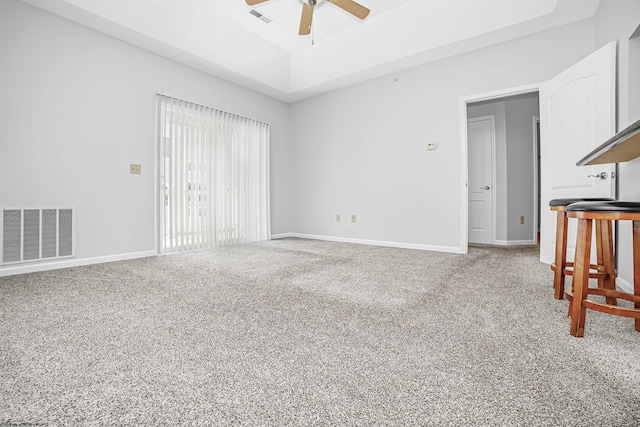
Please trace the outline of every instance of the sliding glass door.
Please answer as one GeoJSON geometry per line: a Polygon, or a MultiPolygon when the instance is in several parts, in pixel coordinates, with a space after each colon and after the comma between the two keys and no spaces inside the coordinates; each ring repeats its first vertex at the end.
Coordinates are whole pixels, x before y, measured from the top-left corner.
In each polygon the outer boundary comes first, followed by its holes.
{"type": "Polygon", "coordinates": [[[244,243],[269,239],[270,234],[269,217],[269,124],[169,97],[158,95],[158,144],[160,199],[160,248],[162,252],[187,250],[244,243]]]}

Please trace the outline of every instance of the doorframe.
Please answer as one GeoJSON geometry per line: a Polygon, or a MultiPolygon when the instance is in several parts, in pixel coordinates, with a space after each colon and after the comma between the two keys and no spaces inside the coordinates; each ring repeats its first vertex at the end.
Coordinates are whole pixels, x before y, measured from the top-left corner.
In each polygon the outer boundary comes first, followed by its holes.
{"type": "Polygon", "coordinates": [[[469,236],[468,229],[469,220],[468,215],[468,159],[467,118],[467,104],[477,102],[490,100],[528,93],[539,92],[540,88],[544,82],[538,82],[519,86],[464,96],[459,98],[460,136],[461,151],[460,164],[462,165],[461,172],[461,176],[460,199],[462,216],[460,233],[461,237],[461,253],[468,253],[469,236]]]}
{"type": "MultiPolygon", "coordinates": [[[[491,169],[490,188],[492,200],[491,203],[491,221],[490,244],[495,245],[496,243],[496,201],[497,195],[495,190],[496,186],[496,140],[495,115],[487,115],[470,118],[467,118],[467,131],[468,129],[468,122],[483,121],[487,120],[490,122],[491,134],[491,169]]],[[[468,185],[467,187],[467,203],[469,198],[468,185]]],[[[468,205],[467,207],[467,221],[468,219],[468,205]]],[[[467,166],[467,178],[468,176],[468,164],[467,166]]]]}
{"type": "Polygon", "coordinates": [[[538,196],[540,189],[538,184],[539,178],[540,165],[538,161],[540,147],[538,143],[540,136],[539,128],[540,116],[533,116],[532,120],[533,132],[533,160],[534,182],[534,210],[533,233],[533,244],[538,244],[539,240],[538,236],[539,230],[538,225],[541,207],[539,201],[538,196]]]}

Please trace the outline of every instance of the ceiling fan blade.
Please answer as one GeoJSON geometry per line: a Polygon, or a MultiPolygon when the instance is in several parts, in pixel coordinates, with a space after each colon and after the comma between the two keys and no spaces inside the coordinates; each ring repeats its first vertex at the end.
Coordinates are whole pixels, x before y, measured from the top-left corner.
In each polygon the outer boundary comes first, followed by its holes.
{"type": "Polygon", "coordinates": [[[347,12],[355,16],[360,19],[365,19],[371,11],[369,9],[352,0],[326,0],[341,8],[347,12]]]}
{"type": "Polygon", "coordinates": [[[246,3],[250,6],[254,6],[254,5],[262,3],[267,1],[269,0],[245,0],[246,3]]]}
{"type": "Polygon", "coordinates": [[[306,35],[310,34],[314,9],[314,6],[306,3],[304,3],[303,6],[301,19],[300,24],[299,35],[306,35]]]}

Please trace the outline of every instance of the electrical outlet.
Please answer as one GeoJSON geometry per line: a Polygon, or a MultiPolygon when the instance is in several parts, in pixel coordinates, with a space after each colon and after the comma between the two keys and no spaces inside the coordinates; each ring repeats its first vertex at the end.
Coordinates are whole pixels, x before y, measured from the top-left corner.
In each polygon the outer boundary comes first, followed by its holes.
{"type": "Polygon", "coordinates": [[[356,216],[355,214],[351,216],[351,222],[354,223],[356,222],[356,216]]]}
{"type": "Polygon", "coordinates": [[[141,174],[141,165],[139,164],[130,164],[130,174],[141,174]]]}
{"type": "Polygon", "coordinates": [[[520,216],[520,224],[525,224],[525,216],[520,216]]]}
{"type": "Polygon", "coordinates": [[[340,222],[341,220],[340,214],[337,214],[336,217],[336,222],[340,222]]]}

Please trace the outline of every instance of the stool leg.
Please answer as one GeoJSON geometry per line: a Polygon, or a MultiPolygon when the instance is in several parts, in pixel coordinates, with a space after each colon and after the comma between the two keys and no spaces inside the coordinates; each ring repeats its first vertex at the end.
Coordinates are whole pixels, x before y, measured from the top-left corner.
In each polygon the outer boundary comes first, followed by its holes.
{"type": "Polygon", "coordinates": [[[558,211],[557,214],[556,239],[556,246],[554,280],[554,299],[563,299],[564,295],[565,280],[565,276],[564,272],[566,265],[567,230],[567,225],[568,221],[565,211],[558,211]]]}
{"type": "MultiPolygon", "coordinates": [[[[634,282],[634,295],[640,295],[640,220],[633,220],[633,260],[634,282]]],[[[635,319],[635,330],[640,332],[640,319],[635,319]]],[[[640,303],[637,302],[633,304],[636,309],[640,309],[640,303]]]]}
{"type": "MultiPolygon", "coordinates": [[[[605,264],[603,264],[604,253],[603,248],[603,233],[602,220],[594,220],[596,232],[595,231],[596,241],[596,247],[597,265],[601,266],[605,264]]],[[[603,288],[605,287],[604,278],[600,277],[596,280],[598,280],[598,287],[603,288]]]]}
{"type": "MultiPolygon", "coordinates": [[[[602,252],[602,259],[597,262],[604,267],[604,272],[607,273],[607,277],[603,281],[602,286],[607,289],[616,290],[616,286],[615,261],[613,249],[613,242],[612,221],[604,220],[597,220],[597,222],[601,223],[601,248],[598,250],[602,252]]],[[[617,305],[617,299],[614,297],[606,297],[606,304],[617,305]]],[[[599,287],[601,284],[599,280],[599,287]]]]}
{"type": "Polygon", "coordinates": [[[570,334],[576,337],[582,337],[584,334],[584,329],[586,310],[583,303],[587,296],[590,262],[590,256],[592,233],[592,220],[589,219],[579,218],[576,242],[576,251],[574,260],[573,277],[573,297],[570,334]]]}

